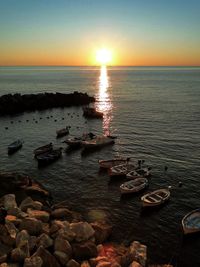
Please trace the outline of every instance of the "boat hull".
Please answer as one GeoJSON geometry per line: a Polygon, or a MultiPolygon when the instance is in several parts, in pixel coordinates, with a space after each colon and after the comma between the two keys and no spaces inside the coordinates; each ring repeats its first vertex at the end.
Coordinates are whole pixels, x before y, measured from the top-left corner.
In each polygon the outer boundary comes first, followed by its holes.
{"type": "Polygon", "coordinates": [[[200,232],[200,209],[196,209],[187,214],[183,217],[182,222],[183,231],[185,235],[190,234],[192,234],[200,232]]]}

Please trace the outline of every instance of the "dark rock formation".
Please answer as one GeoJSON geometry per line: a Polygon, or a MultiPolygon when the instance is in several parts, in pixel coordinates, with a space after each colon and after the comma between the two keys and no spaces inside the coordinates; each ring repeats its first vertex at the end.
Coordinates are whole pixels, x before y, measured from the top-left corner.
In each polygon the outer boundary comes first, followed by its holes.
{"type": "Polygon", "coordinates": [[[22,112],[26,111],[43,110],[51,108],[66,107],[75,105],[76,106],[83,105],[87,105],[90,103],[95,101],[95,98],[88,95],[88,94],[84,93],[80,93],[75,91],[75,92],[70,94],[54,93],[27,94],[23,95],[19,94],[10,94],[4,95],[0,97],[0,115],[11,115],[22,112]]]}

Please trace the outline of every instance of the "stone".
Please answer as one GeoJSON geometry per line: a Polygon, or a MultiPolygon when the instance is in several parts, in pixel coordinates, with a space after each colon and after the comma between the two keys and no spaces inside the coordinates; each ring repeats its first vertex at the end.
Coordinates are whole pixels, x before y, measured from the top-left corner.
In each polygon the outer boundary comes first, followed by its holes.
{"type": "Polygon", "coordinates": [[[34,218],[25,218],[25,220],[24,218],[20,224],[19,229],[22,230],[27,230],[27,232],[31,235],[37,235],[41,234],[42,230],[42,222],[34,218]]]}
{"type": "Polygon", "coordinates": [[[12,261],[17,262],[22,262],[26,257],[30,257],[28,242],[27,241],[24,245],[19,248],[19,247],[12,250],[11,255],[11,257],[12,261]]]}
{"type": "Polygon", "coordinates": [[[35,236],[30,236],[29,239],[29,249],[31,253],[36,247],[37,243],[37,237],[35,236]]]}
{"type": "Polygon", "coordinates": [[[95,232],[89,223],[85,222],[79,222],[77,223],[71,223],[70,225],[70,229],[76,234],[75,239],[78,242],[84,241],[88,240],[93,237],[95,232]]]}
{"type": "Polygon", "coordinates": [[[96,246],[93,242],[89,241],[85,241],[87,242],[77,243],[76,243],[72,245],[73,251],[73,255],[74,255],[76,259],[85,260],[90,259],[88,258],[96,257],[97,255],[97,250],[96,246]]]}
{"type": "Polygon", "coordinates": [[[141,264],[142,266],[146,266],[147,256],[147,247],[139,242],[137,241],[135,241],[131,243],[130,248],[130,253],[135,256],[135,260],[141,264]]]}
{"type": "Polygon", "coordinates": [[[72,248],[69,242],[66,240],[60,238],[56,238],[54,242],[54,249],[55,251],[59,251],[63,252],[67,254],[69,258],[71,258],[72,252],[72,248]]]}
{"type": "Polygon", "coordinates": [[[121,265],[117,262],[115,262],[111,264],[111,267],[121,267],[121,265]]]}
{"type": "Polygon", "coordinates": [[[5,218],[5,222],[7,223],[11,223],[10,222],[17,226],[21,223],[21,219],[19,219],[15,216],[11,215],[7,215],[5,218]]]}
{"type": "Polygon", "coordinates": [[[7,261],[7,254],[4,254],[0,256],[0,264],[7,261]]]}
{"type": "Polygon", "coordinates": [[[52,267],[60,267],[60,265],[54,256],[47,250],[41,246],[37,249],[37,251],[32,255],[41,257],[41,258],[43,262],[43,266],[52,267]]]}
{"type": "Polygon", "coordinates": [[[66,265],[69,260],[69,258],[67,254],[61,251],[56,251],[55,250],[54,255],[61,265],[66,265]]]}
{"type": "Polygon", "coordinates": [[[131,267],[141,267],[143,266],[138,263],[139,262],[134,261],[128,266],[131,267]]]}
{"type": "Polygon", "coordinates": [[[94,237],[95,235],[95,240],[97,244],[101,244],[105,242],[111,234],[112,230],[112,226],[109,225],[105,223],[97,222],[93,222],[95,223],[91,223],[91,225],[95,232],[94,237]]]}
{"type": "Polygon", "coordinates": [[[68,240],[69,242],[73,241],[76,235],[70,228],[63,227],[65,228],[59,230],[57,233],[57,237],[68,240]]]}
{"type": "Polygon", "coordinates": [[[22,246],[27,242],[28,242],[30,237],[27,231],[25,230],[23,230],[19,232],[16,237],[16,247],[20,247],[22,246]]]}
{"type": "Polygon", "coordinates": [[[42,223],[42,232],[48,235],[50,235],[50,228],[49,223],[42,223]]]}
{"type": "Polygon", "coordinates": [[[28,208],[27,211],[27,212],[29,216],[29,217],[34,218],[43,222],[46,223],[49,221],[49,216],[50,216],[48,212],[39,210],[33,210],[28,208]]]}
{"type": "Polygon", "coordinates": [[[80,267],[80,264],[76,261],[73,259],[71,259],[71,261],[70,259],[66,265],[66,267],[80,267]]]}
{"type": "Polygon", "coordinates": [[[12,215],[17,217],[18,218],[22,219],[28,216],[25,212],[21,211],[21,209],[17,207],[15,207],[10,209],[9,209],[7,213],[8,215],[12,215]]]}
{"type": "Polygon", "coordinates": [[[2,256],[6,254],[9,254],[12,250],[12,246],[4,244],[4,242],[3,244],[1,240],[0,243],[0,256],[2,256]]]}
{"type": "Polygon", "coordinates": [[[42,257],[37,256],[33,256],[29,258],[26,258],[24,262],[24,266],[22,267],[42,267],[43,263],[42,259],[40,258],[42,257]]]}
{"type": "Polygon", "coordinates": [[[81,267],[91,267],[88,261],[84,261],[81,263],[81,267]]]}
{"type": "Polygon", "coordinates": [[[48,235],[43,233],[43,234],[40,235],[37,239],[37,243],[38,247],[40,246],[44,246],[42,247],[47,248],[53,245],[53,241],[48,235]]]}
{"type": "Polygon", "coordinates": [[[70,215],[71,217],[71,211],[69,209],[65,208],[59,208],[57,209],[56,209],[51,212],[51,216],[56,219],[67,219],[70,215]]]}
{"type": "Polygon", "coordinates": [[[99,262],[96,266],[97,267],[111,267],[111,263],[108,261],[103,261],[99,262]]]}
{"type": "Polygon", "coordinates": [[[33,201],[31,197],[28,197],[22,201],[20,205],[20,208],[21,210],[27,212],[25,211],[29,208],[33,209],[40,210],[42,209],[43,205],[41,202],[37,201],[33,201]]]}
{"type": "Polygon", "coordinates": [[[17,206],[16,200],[15,199],[15,195],[13,194],[6,194],[8,195],[4,195],[4,202],[3,204],[6,210],[8,211],[9,209],[16,208],[17,206]]]}

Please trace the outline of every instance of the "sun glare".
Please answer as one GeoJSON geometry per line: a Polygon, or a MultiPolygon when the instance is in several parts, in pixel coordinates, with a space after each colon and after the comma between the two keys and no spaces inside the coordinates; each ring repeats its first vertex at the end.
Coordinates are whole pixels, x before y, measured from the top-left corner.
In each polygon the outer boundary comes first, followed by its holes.
{"type": "Polygon", "coordinates": [[[103,48],[103,49],[98,50],[96,53],[96,59],[98,63],[102,65],[106,65],[111,62],[112,58],[112,54],[110,50],[106,49],[103,48]]]}

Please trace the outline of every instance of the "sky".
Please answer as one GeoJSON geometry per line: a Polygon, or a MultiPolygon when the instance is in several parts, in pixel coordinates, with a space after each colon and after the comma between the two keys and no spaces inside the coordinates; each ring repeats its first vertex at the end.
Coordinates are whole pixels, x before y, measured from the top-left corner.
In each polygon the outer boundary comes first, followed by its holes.
{"type": "Polygon", "coordinates": [[[111,51],[112,55],[112,59],[109,64],[112,65],[129,66],[200,66],[200,0],[103,0],[99,1],[93,0],[0,0],[0,65],[62,65],[77,66],[97,65],[96,57],[96,53],[100,48],[105,48],[111,51]]]}

